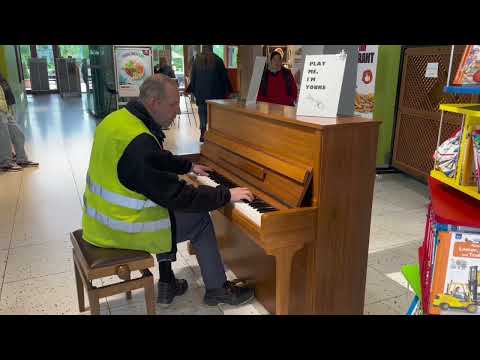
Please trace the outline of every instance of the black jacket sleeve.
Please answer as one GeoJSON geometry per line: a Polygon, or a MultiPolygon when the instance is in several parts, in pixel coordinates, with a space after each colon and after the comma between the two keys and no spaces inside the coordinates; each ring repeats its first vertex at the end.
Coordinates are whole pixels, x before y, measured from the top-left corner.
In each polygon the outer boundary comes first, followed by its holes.
{"type": "Polygon", "coordinates": [[[142,194],[154,202],[168,209],[194,212],[199,211],[211,211],[222,207],[230,201],[230,193],[227,187],[221,186],[215,188],[204,186],[195,187],[178,178],[177,174],[183,174],[190,170],[191,162],[177,158],[169,152],[160,148],[152,136],[145,134],[141,134],[128,145],[117,166],[119,180],[124,186],[131,190],[142,194]]]}

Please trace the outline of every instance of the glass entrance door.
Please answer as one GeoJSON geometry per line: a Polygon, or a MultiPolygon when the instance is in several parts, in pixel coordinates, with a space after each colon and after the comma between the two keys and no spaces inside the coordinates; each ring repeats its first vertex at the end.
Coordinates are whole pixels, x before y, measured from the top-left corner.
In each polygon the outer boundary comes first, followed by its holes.
{"type": "Polygon", "coordinates": [[[23,79],[26,91],[31,94],[40,93],[45,93],[58,92],[56,67],[54,59],[59,56],[58,46],[54,45],[19,45],[19,49],[22,69],[23,79]],[[36,60],[38,59],[45,59],[44,61],[36,60]]]}
{"type": "Polygon", "coordinates": [[[89,56],[89,52],[88,45],[59,45],[60,55],[62,58],[66,58],[70,57],[76,60],[74,61],[80,69],[80,75],[81,93],[88,93],[91,86],[91,76],[89,72],[88,60],[89,56]]]}
{"type": "Polygon", "coordinates": [[[37,53],[37,58],[44,58],[47,60],[48,78],[49,86],[50,90],[57,90],[57,81],[55,64],[54,55],[52,45],[36,45],[37,53]]]}
{"type": "Polygon", "coordinates": [[[29,63],[32,56],[31,55],[30,45],[20,45],[20,50],[21,62],[23,73],[25,89],[28,91],[31,91],[31,83],[30,74],[29,63]]]}

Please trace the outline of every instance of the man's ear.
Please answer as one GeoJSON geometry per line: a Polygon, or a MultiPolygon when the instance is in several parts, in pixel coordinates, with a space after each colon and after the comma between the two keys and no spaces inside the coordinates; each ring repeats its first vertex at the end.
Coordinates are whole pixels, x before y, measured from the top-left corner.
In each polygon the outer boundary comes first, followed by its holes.
{"type": "Polygon", "coordinates": [[[155,99],[153,98],[146,98],[148,99],[144,100],[144,105],[146,105],[149,109],[153,107],[154,105],[155,99]]]}

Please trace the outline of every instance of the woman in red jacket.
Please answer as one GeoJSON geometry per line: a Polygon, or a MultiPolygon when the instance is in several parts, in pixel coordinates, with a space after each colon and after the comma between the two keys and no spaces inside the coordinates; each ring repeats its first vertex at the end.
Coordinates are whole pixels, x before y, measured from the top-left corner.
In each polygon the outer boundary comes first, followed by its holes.
{"type": "Polygon", "coordinates": [[[290,70],[282,66],[282,55],[277,51],[272,51],[270,58],[271,65],[270,68],[265,70],[263,74],[257,98],[257,101],[259,101],[290,106],[294,106],[297,99],[297,87],[293,76],[290,70]]]}

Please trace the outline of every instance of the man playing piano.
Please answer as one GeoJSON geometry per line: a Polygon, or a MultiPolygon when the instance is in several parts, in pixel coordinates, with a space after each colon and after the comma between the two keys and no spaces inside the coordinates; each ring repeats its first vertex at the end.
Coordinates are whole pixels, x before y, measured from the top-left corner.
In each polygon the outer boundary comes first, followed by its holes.
{"type": "Polygon", "coordinates": [[[156,254],[159,264],[158,303],[170,304],[174,297],[184,294],[189,286],[185,279],[176,279],[170,263],[176,260],[176,243],[189,239],[196,252],[206,290],[203,302],[209,305],[224,303],[235,305],[246,303],[254,297],[253,289],[241,287],[227,281],[209,212],[222,207],[227,203],[253,199],[252,193],[246,188],[228,188],[222,185],[215,187],[204,186],[194,187],[179,179],[177,175],[192,172],[198,175],[208,175],[209,168],[178,157],[163,148],[164,135],[161,129],[169,126],[180,111],[177,83],[160,73],[146,79],[141,86],[139,99],[130,101],[125,107],[110,114],[100,123],[96,129],[87,177],[87,184],[84,197],[83,236],[91,244],[102,247],[141,250],[156,254]]]}

